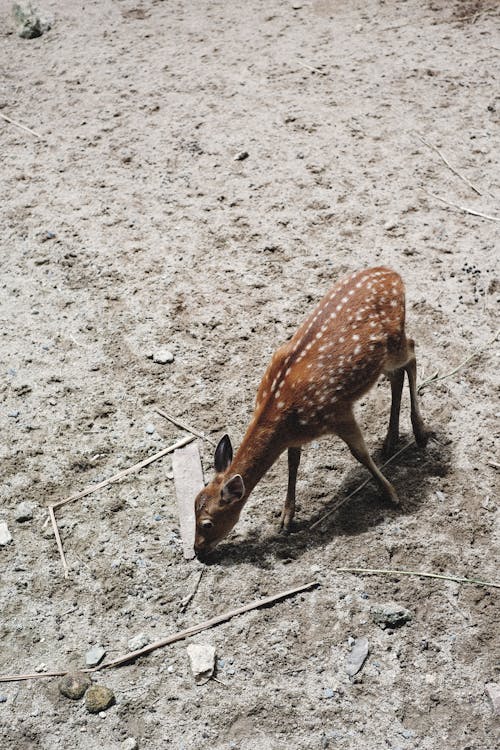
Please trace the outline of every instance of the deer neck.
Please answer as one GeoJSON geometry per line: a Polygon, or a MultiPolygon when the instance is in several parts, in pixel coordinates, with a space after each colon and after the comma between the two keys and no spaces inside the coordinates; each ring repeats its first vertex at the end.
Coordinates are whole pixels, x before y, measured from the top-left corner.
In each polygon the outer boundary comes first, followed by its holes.
{"type": "Polygon", "coordinates": [[[245,492],[244,501],[246,501],[252,490],[275,462],[284,449],[277,437],[275,430],[261,424],[256,420],[252,420],[240,446],[236,453],[229,469],[229,475],[240,474],[245,484],[245,492]]]}

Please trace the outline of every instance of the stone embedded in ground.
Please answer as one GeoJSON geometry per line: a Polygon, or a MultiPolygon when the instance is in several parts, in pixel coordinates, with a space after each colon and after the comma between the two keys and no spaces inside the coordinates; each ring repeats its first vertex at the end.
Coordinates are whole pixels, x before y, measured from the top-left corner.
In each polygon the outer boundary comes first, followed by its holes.
{"type": "Polygon", "coordinates": [[[207,682],[213,674],[215,665],[215,647],[209,644],[203,643],[192,643],[187,648],[187,652],[190,660],[191,668],[196,684],[201,685],[207,682]]]}
{"type": "Polygon", "coordinates": [[[24,4],[15,3],[13,7],[13,13],[15,20],[19,27],[18,34],[21,38],[28,39],[33,39],[39,37],[51,28],[51,23],[46,19],[42,18],[37,10],[29,3],[22,3],[24,4]]]}
{"type": "Polygon", "coordinates": [[[91,713],[99,713],[105,710],[115,703],[115,696],[112,690],[104,685],[93,685],[85,692],[85,703],[87,710],[91,713]]]}
{"type": "Polygon", "coordinates": [[[0,546],[5,546],[11,542],[12,542],[12,537],[7,526],[7,523],[3,522],[0,522],[0,546]]]}
{"type": "Polygon", "coordinates": [[[490,701],[493,711],[494,715],[500,715],[500,685],[495,683],[488,683],[485,687],[485,691],[490,701]]]}
{"type": "Polygon", "coordinates": [[[87,666],[92,667],[97,666],[101,661],[105,655],[105,649],[100,646],[94,646],[85,654],[85,662],[87,666]]]}
{"type": "Polygon", "coordinates": [[[346,661],[346,671],[349,677],[352,677],[358,673],[362,667],[369,653],[369,647],[368,640],[364,636],[355,640],[350,653],[348,655],[346,661]]]}
{"type": "Polygon", "coordinates": [[[371,607],[371,615],[374,622],[383,628],[396,628],[401,626],[412,619],[412,613],[406,608],[394,602],[390,602],[383,604],[376,604],[371,607]]]}
{"type": "Polygon", "coordinates": [[[28,501],[23,501],[17,506],[14,517],[16,522],[23,523],[29,521],[33,519],[34,504],[28,501]]]}
{"type": "Polygon", "coordinates": [[[150,640],[143,632],[141,632],[131,638],[128,642],[128,647],[130,651],[135,651],[141,649],[149,644],[150,640]]]}
{"type": "Polygon", "coordinates": [[[77,671],[78,672],[68,673],[62,678],[59,684],[59,690],[62,695],[73,700],[78,700],[83,697],[84,694],[91,685],[91,681],[87,674],[77,671]]]}
{"type": "Polygon", "coordinates": [[[136,738],[132,737],[128,737],[122,742],[121,746],[121,750],[138,750],[138,743],[136,738]]]}
{"type": "Polygon", "coordinates": [[[153,362],[160,364],[165,364],[170,363],[174,361],[174,357],[173,353],[166,349],[162,349],[157,351],[153,354],[153,362]]]}

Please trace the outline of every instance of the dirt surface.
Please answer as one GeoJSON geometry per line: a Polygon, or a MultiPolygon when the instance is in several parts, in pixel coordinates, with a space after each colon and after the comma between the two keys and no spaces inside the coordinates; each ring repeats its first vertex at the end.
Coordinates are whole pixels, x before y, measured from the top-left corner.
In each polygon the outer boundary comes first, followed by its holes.
{"type": "MultiPolygon", "coordinates": [[[[436,580],[336,573],[337,566],[414,569],[498,581],[499,543],[498,487],[498,344],[491,344],[498,324],[498,289],[495,271],[498,223],[446,206],[436,196],[487,215],[500,216],[498,66],[500,43],[498,2],[320,0],[307,2],[43,1],[53,28],[37,39],[19,39],[7,0],[1,0],[0,112],[41,133],[42,139],[0,120],[1,166],[1,508],[13,541],[0,549],[0,674],[83,666],[89,647],[102,644],[109,659],[129,651],[129,639],[141,633],[151,641],[264,595],[315,579],[320,587],[264,610],[256,610],[191,639],[216,645],[218,682],[195,686],[184,642],[157,651],[132,665],[94,675],[95,682],[113,688],[117,703],[100,716],[59,694],[57,678],[0,684],[0,745],[13,750],[119,747],[132,736],[141,748],[238,749],[359,748],[492,750],[498,746],[498,725],[484,687],[500,682],[498,590],[436,580]],[[400,271],[406,281],[408,330],[417,339],[420,379],[451,371],[481,346],[486,350],[449,378],[431,385],[422,394],[424,416],[438,435],[424,453],[413,445],[385,470],[403,499],[400,511],[382,502],[372,482],[318,529],[309,526],[367,477],[340,441],[329,437],[306,448],[299,475],[295,533],[280,538],[276,527],[286,487],[286,461],[280,460],[255,490],[234,533],[217,551],[185,612],[180,601],[192,591],[202,565],[182,559],[170,457],[59,511],[58,519],[70,573],[65,581],[51,527],[43,528],[47,505],[115,473],[186,435],[153,412],[156,404],[216,438],[227,430],[237,445],[250,417],[257,385],[274,348],[291,336],[310,306],[345,272],[382,262],[400,271]],[[372,621],[371,606],[393,601],[412,610],[410,622],[385,631],[372,621]],[[351,680],[344,669],[353,638],[368,638],[370,652],[363,669],[351,680]],[[15,518],[20,501],[35,503],[33,519],[20,523],[15,518]],[[438,148],[479,193],[457,176],[417,134],[438,148]],[[172,351],[175,361],[161,366],[147,356],[163,348],[172,351]]],[[[388,419],[389,385],[382,381],[359,406],[360,419],[377,462],[388,419]]],[[[211,472],[212,446],[201,444],[206,476],[211,472]]],[[[402,441],[411,438],[405,389],[402,441]]]]}

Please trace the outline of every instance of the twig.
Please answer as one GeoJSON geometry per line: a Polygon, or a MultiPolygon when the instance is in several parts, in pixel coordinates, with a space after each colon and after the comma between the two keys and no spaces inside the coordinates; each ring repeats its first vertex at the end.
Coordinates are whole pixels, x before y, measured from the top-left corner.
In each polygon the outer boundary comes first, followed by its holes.
{"type": "Polygon", "coordinates": [[[360,568],[352,568],[343,567],[335,569],[339,572],[347,572],[371,574],[396,575],[404,575],[431,578],[451,581],[459,583],[473,584],[475,585],[500,588],[500,583],[488,582],[475,579],[424,572],[401,570],[378,569],[360,568]]]}
{"type": "Polygon", "coordinates": [[[180,611],[183,612],[185,611],[187,607],[194,597],[198,589],[200,582],[205,570],[205,567],[203,567],[199,574],[194,586],[192,592],[182,599],[181,604],[180,611]]]}
{"type": "Polygon", "coordinates": [[[42,140],[45,140],[44,136],[13,119],[1,113],[0,112],[0,117],[7,122],[26,131],[42,140]]]}
{"type": "Polygon", "coordinates": [[[449,169],[475,192],[479,195],[482,195],[481,191],[476,187],[464,176],[453,167],[447,159],[442,153],[435,145],[428,142],[416,131],[416,135],[423,144],[438,154],[438,155],[449,169]]]}
{"type": "Polygon", "coordinates": [[[161,416],[169,421],[173,424],[210,443],[215,446],[215,441],[214,441],[203,433],[191,427],[179,419],[170,415],[161,409],[155,406],[155,411],[161,416]]]}
{"type": "Polygon", "coordinates": [[[64,577],[67,578],[68,576],[68,567],[66,561],[58,528],[54,512],[53,506],[49,506],[49,514],[52,524],[56,541],[64,571],[64,577]]]}
{"type": "MultiPolygon", "coordinates": [[[[337,511],[351,498],[367,485],[371,481],[372,477],[368,477],[366,480],[339,502],[329,511],[319,519],[312,524],[309,528],[314,529],[330,516],[337,511]]],[[[395,453],[386,461],[378,468],[383,468],[393,461],[397,457],[409,448],[416,441],[412,440],[395,453]]]]}
{"type": "Polygon", "coordinates": [[[327,72],[302,62],[303,61],[297,60],[296,59],[297,64],[315,73],[317,73],[321,75],[327,75],[327,72]]]}
{"type": "MultiPolygon", "coordinates": [[[[264,607],[302,592],[316,587],[320,584],[316,581],[312,581],[261,599],[253,601],[240,607],[173,634],[163,639],[111,661],[102,663],[92,668],[87,668],[80,670],[89,673],[122,665],[169,644],[183,640],[204,630],[208,629],[254,609],[264,607]]],[[[7,682],[66,675],[67,670],[30,674],[22,674],[7,676],[0,676],[0,682],[7,682]]]]}
{"type": "Polygon", "coordinates": [[[126,469],[122,470],[108,479],[85,489],[67,498],[57,502],[48,507],[56,509],[68,503],[75,501],[109,485],[118,481],[129,474],[136,472],[167,454],[172,452],[194,440],[194,436],[188,436],[174,444],[163,449],[149,457],[141,461],[126,469]]]}
{"type": "Polygon", "coordinates": [[[500,463],[491,460],[486,463],[492,467],[498,469],[500,469],[500,463]]]}
{"type": "Polygon", "coordinates": [[[493,221],[500,222],[500,217],[490,215],[465,207],[459,205],[442,198],[426,190],[425,192],[431,197],[463,212],[489,220],[493,221]]]}
{"type": "Polygon", "coordinates": [[[472,352],[467,358],[451,371],[441,376],[436,372],[429,378],[420,383],[417,390],[419,394],[425,387],[431,384],[448,378],[454,375],[473,359],[484,351],[495,342],[500,334],[500,328],[496,333],[494,337],[481,347],[472,352]]]}

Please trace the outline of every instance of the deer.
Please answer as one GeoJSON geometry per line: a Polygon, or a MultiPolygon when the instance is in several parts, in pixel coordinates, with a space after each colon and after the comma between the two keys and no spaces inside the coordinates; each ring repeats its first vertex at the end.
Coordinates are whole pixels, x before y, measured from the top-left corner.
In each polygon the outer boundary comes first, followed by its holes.
{"type": "Polygon", "coordinates": [[[417,446],[424,447],[433,433],[427,429],[421,416],[416,382],[417,370],[414,339],[407,338],[405,331],[405,291],[402,276],[389,268],[381,266],[355,272],[338,282],[319,302],[290,340],[276,350],[264,374],[256,395],[254,412],[235,457],[229,436],[225,434],[217,444],[214,457],[215,477],[195,497],[195,554],[203,560],[235,526],[252,490],[286,449],[288,460],[288,486],[280,521],[280,530],[285,533],[290,530],[295,512],[297,474],[303,446],[327,434],[334,434],[343,440],[354,457],[371,472],[383,496],[395,506],[400,505],[397,491],[373,462],[353,412],[353,405],[372,388],[382,374],[390,380],[391,402],[388,430],[383,445],[383,454],[393,454],[399,438],[399,418],[405,372],[408,377],[412,428],[417,446]]]}

